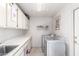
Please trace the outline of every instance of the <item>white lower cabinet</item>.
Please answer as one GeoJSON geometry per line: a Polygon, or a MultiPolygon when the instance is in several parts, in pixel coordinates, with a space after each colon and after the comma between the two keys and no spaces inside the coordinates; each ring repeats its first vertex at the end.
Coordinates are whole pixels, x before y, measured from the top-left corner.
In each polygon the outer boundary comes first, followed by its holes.
{"type": "Polygon", "coordinates": [[[20,55],[20,56],[24,56],[24,55],[23,51],[20,55]]]}
{"type": "Polygon", "coordinates": [[[31,50],[31,39],[27,41],[17,52],[17,54],[16,52],[14,56],[28,56],[28,54],[31,50]]]}
{"type": "Polygon", "coordinates": [[[22,48],[13,56],[20,56],[22,53],[24,56],[24,49],[22,48]]]}
{"type": "Polygon", "coordinates": [[[24,53],[25,56],[29,56],[29,54],[31,51],[32,46],[31,42],[31,38],[28,42],[27,46],[25,46],[24,53]]]}

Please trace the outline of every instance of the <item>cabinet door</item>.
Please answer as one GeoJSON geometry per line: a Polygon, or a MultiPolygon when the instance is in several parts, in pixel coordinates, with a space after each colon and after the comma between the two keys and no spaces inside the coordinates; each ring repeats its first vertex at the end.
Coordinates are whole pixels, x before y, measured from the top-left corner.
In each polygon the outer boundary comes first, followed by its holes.
{"type": "Polygon", "coordinates": [[[6,27],[6,4],[4,3],[5,4],[0,4],[0,27],[6,27]]]}
{"type": "Polygon", "coordinates": [[[21,29],[22,29],[22,19],[23,21],[22,15],[23,15],[21,10],[18,8],[18,28],[21,29]]]}
{"type": "Polygon", "coordinates": [[[26,20],[26,16],[23,14],[22,26],[24,30],[26,26],[25,22],[26,24],[25,18],[26,20]]]}
{"type": "Polygon", "coordinates": [[[28,23],[29,25],[28,20],[28,19],[25,15],[24,15],[23,19],[24,17],[23,22],[23,29],[28,29],[28,23]]]}
{"type": "Polygon", "coordinates": [[[25,29],[28,29],[29,27],[29,21],[27,17],[25,19],[25,29]]]}
{"type": "Polygon", "coordinates": [[[24,47],[19,48],[21,49],[13,56],[19,56],[24,55],[24,47]]]}
{"type": "Polygon", "coordinates": [[[18,28],[21,29],[27,29],[28,27],[28,20],[26,16],[24,14],[20,9],[19,7],[18,9],[18,28]]]}
{"type": "Polygon", "coordinates": [[[30,50],[31,50],[32,44],[31,39],[33,38],[30,38],[28,42],[28,44],[27,48],[30,50]]]}
{"type": "Polygon", "coordinates": [[[20,55],[20,56],[24,56],[24,50],[20,55]]]}
{"type": "Polygon", "coordinates": [[[29,55],[25,53],[27,53],[27,50],[31,50],[31,38],[18,50],[18,52],[13,56],[27,56],[29,55]]]}
{"type": "Polygon", "coordinates": [[[7,5],[7,27],[13,28],[17,28],[17,5],[15,4],[10,3],[8,4],[7,5]]]}

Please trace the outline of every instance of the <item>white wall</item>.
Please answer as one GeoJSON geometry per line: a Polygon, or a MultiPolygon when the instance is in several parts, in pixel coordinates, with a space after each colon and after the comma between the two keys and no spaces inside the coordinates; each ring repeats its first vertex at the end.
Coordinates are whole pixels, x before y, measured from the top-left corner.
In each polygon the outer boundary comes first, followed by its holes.
{"type": "Polygon", "coordinates": [[[55,19],[58,15],[62,16],[59,18],[61,19],[60,22],[60,30],[56,31],[56,34],[61,36],[64,37],[65,40],[67,45],[67,55],[74,55],[74,47],[73,43],[74,45],[73,41],[74,43],[73,34],[73,10],[78,7],[79,7],[79,4],[68,4],[65,8],[60,11],[54,18],[55,19]]]}
{"type": "Polygon", "coordinates": [[[53,17],[31,17],[30,20],[30,30],[32,34],[32,47],[41,47],[41,35],[45,33],[53,33],[54,31],[54,22],[52,18],[53,17]],[[49,25],[49,29],[48,30],[44,32],[44,30],[38,30],[37,27],[38,26],[40,25],[49,25]]]}
{"type": "Polygon", "coordinates": [[[0,29],[0,42],[3,42],[1,43],[5,42],[5,41],[10,39],[11,40],[13,38],[21,36],[26,34],[28,32],[24,30],[11,29],[1,28],[0,29]]]}

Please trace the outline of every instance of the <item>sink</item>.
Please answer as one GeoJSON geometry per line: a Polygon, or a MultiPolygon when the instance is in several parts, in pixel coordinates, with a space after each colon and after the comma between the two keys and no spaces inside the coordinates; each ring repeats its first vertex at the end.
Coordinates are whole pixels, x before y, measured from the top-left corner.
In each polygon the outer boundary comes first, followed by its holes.
{"type": "Polygon", "coordinates": [[[6,55],[6,54],[10,52],[15,48],[18,46],[16,45],[12,45],[8,46],[4,45],[2,46],[0,46],[0,56],[6,55]]]}

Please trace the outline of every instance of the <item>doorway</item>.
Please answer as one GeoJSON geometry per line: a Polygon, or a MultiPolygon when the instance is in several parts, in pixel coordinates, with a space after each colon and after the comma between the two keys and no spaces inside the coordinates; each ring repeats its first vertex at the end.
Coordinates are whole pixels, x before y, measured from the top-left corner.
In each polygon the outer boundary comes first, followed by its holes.
{"type": "Polygon", "coordinates": [[[73,28],[74,36],[73,34],[74,42],[74,54],[75,56],[79,56],[79,8],[75,8],[77,9],[74,9],[73,14],[73,28]]]}

